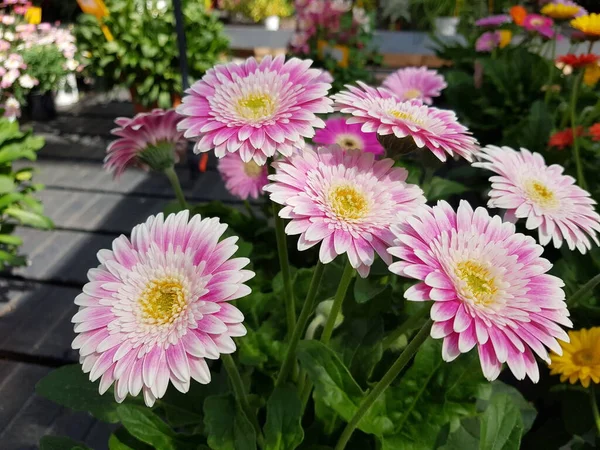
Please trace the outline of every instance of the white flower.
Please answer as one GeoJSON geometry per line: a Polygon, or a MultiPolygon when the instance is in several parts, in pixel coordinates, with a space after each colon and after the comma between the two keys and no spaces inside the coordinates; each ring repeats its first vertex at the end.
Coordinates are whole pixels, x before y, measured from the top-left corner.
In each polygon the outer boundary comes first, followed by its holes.
{"type": "Polygon", "coordinates": [[[25,89],[31,89],[38,84],[38,80],[34,78],[27,74],[25,74],[19,78],[19,84],[25,89]]]}

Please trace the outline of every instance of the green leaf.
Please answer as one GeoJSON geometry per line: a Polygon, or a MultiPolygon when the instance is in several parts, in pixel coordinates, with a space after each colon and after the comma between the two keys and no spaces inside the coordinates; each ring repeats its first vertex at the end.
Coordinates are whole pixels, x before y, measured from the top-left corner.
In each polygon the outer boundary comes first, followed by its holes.
{"type": "Polygon", "coordinates": [[[378,279],[370,277],[366,278],[358,277],[354,284],[354,297],[357,303],[364,303],[372,299],[385,290],[388,285],[388,277],[382,277],[378,279]]]}
{"type": "Polygon", "coordinates": [[[90,382],[87,375],[83,373],[79,364],[75,364],[62,367],[55,370],[38,382],[36,386],[36,393],[61,405],[77,411],[85,411],[90,413],[98,419],[105,422],[114,423],[118,422],[119,418],[117,412],[117,405],[112,395],[106,394],[101,396],[98,392],[98,383],[94,383],[90,382]]]}
{"type": "Polygon", "coordinates": [[[83,444],[67,437],[49,436],[43,436],[40,441],[40,450],[90,450],[90,448],[83,444]]]}
{"type": "Polygon", "coordinates": [[[492,397],[490,404],[481,417],[481,431],[480,450],[518,450],[524,430],[523,423],[519,409],[509,394],[497,394],[492,397]]]}
{"type": "Polygon", "coordinates": [[[51,220],[45,216],[39,214],[31,211],[27,211],[12,207],[4,209],[4,213],[17,219],[21,224],[26,225],[37,228],[44,229],[49,229],[53,228],[53,224],[51,220]]]}
{"type": "Polygon", "coordinates": [[[241,410],[234,397],[230,394],[213,396],[207,398],[204,403],[204,422],[210,448],[214,450],[256,450],[256,435],[252,425],[241,410]]]}
{"type": "Polygon", "coordinates": [[[175,433],[170,427],[148,408],[139,406],[123,404],[118,406],[117,411],[120,420],[127,431],[133,436],[139,440],[152,446],[158,450],[174,450],[177,448],[175,442],[175,433]]]}
{"type": "Polygon", "coordinates": [[[15,184],[12,178],[6,175],[0,175],[0,194],[4,194],[12,192],[15,188],[15,184]]]}
{"type": "Polygon", "coordinates": [[[480,423],[479,418],[470,418],[462,420],[457,429],[450,433],[446,442],[439,450],[456,450],[479,449],[480,442],[479,438],[480,432],[480,423]]]}
{"type": "Polygon", "coordinates": [[[397,384],[391,386],[385,393],[386,405],[389,418],[394,424],[393,432],[383,438],[383,449],[388,450],[397,449],[400,442],[403,449],[428,449],[433,448],[440,430],[446,425],[477,414],[475,399],[482,386],[487,385],[479,367],[478,357],[472,352],[462,355],[450,364],[443,361],[441,355],[442,343],[438,340],[428,339],[419,350],[412,365],[405,373],[397,384]]]}
{"type": "Polygon", "coordinates": [[[134,437],[124,428],[120,426],[110,437],[108,443],[109,450],[152,450],[152,447],[138,440],[134,437]]]}
{"type": "Polygon", "coordinates": [[[534,422],[537,415],[537,412],[533,405],[525,399],[518,389],[512,386],[506,384],[500,381],[496,380],[480,390],[480,400],[477,406],[480,411],[485,411],[489,404],[490,399],[499,394],[505,394],[511,397],[514,404],[519,408],[524,428],[524,433],[530,430],[534,422]],[[484,394],[488,391],[486,395],[484,394]]]}
{"type": "Polygon", "coordinates": [[[4,250],[0,250],[0,261],[14,267],[17,267],[26,265],[27,261],[25,257],[17,255],[15,255],[4,250]]]}
{"type": "Polygon", "coordinates": [[[301,424],[302,414],[302,404],[297,395],[297,390],[289,387],[276,388],[269,399],[267,406],[267,419],[264,429],[266,442],[265,443],[265,450],[293,450],[302,443],[304,436],[303,428],[301,424]]]}
{"type": "Polygon", "coordinates": [[[23,244],[23,240],[18,236],[5,234],[0,234],[0,243],[9,245],[18,246],[22,245],[23,244]]]}
{"type": "MultiPolygon", "coordinates": [[[[347,421],[354,415],[364,395],[362,390],[337,355],[329,348],[318,341],[300,341],[297,353],[302,366],[307,372],[310,379],[315,384],[315,395],[327,405],[334,410],[347,421]]],[[[359,428],[366,433],[381,435],[392,430],[393,426],[389,419],[381,410],[383,402],[378,400],[369,411],[360,423],[359,428]]]]}
{"type": "Polygon", "coordinates": [[[445,199],[447,199],[453,195],[461,194],[469,190],[468,188],[462,184],[455,181],[450,180],[438,177],[433,177],[428,185],[424,186],[425,196],[430,201],[435,201],[445,199]]]}

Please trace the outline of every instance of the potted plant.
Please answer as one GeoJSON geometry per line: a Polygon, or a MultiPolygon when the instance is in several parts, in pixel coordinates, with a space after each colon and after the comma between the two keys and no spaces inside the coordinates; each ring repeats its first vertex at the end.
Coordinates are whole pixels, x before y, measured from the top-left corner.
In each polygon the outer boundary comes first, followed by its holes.
{"type": "MultiPolygon", "coordinates": [[[[161,2],[141,2],[134,0],[111,0],[106,3],[111,15],[104,21],[114,38],[109,42],[103,34],[95,18],[83,14],[76,27],[77,43],[89,62],[88,73],[103,77],[108,86],[117,85],[128,88],[132,94],[132,99],[138,110],[172,106],[182,94],[181,79],[178,61],[179,56],[171,1],[161,2]]],[[[186,29],[190,82],[202,76],[206,70],[216,63],[227,50],[228,43],[222,31],[222,26],[217,17],[207,12],[202,1],[188,0],[183,2],[185,20],[188,25],[186,29]]]]}
{"type": "Polygon", "coordinates": [[[463,5],[463,0],[412,0],[412,6],[422,13],[436,34],[446,36],[456,36],[463,5]]]}

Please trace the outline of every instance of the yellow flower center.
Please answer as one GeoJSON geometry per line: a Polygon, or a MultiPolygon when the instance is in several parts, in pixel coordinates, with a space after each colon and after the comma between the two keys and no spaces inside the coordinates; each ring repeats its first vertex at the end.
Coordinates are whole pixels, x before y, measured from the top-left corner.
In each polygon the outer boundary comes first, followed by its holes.
{"type": "Polygon", "coordinates": [[[404,94],[404,98],[408,100],[411,99],[419,98],[422,96],[422,92],[420,90],[412,88],[414,89],[412,89],[407,90],[404,94]]]}
{"type": "Polygon", "coordinates": [[[596,351],[592,348],[585,348],[573,354],[573,360],[577,365],[582,366],[591,366],[600,365],[600,352],[596,351]]]}
{"type": "Polygon", "coordinates": [[[579,6],[566,5],[558,3],[551,3],[546,5],[541,9],[541,13],[547,16],[551,17],[555,19],[564,20],[569,19],[573,17],[577,14],[579,10],[579,6]]]}
{"type": "Polygon", "coordinates": [[[394,117],[403,120],[409,121],[420,125],[423,123],[422,120],[417,119],[411,114],[404,111],[392,110],[391,110],[387,112],[394,117]]]}
{"type": "Polygon", "coordinates": [[[487,306],[494,301],[494,296],[498,290],[495,284],[495,280],[491,275],[488,269],[476,262],[472,261],[464,261],[456,265],[456,274],[465,284],[463,292],[466,296],[474,300],[475,304],[487,306]]]}
{"type": "Polygon", "coordinates": [[[540,206],[547,208],[555,208],[559,206],[559,202],[556,196],[552,190],[542,183],[536,180],[530,180],[527,184],[526,182],[525,190],[529,198],[540,206]]]}
{"type": "Polygon", "coordinates": [[[244,172],[250,177],[255,178],[259,177],[262,173],[264,167],[257,164],[252,160],[251,161],[244,163],[244,172]]]}
{"type": "Polygon", "coordinates": [[[172,276],[161,280],[156,280],[149,283],[139,299],[140,305],[145,321],[154,324],[163,324],[172,323],[184,309],[186,305],[186,300],[183,288],[180,282],[172,276]]]}
{"type": "Polygon", "coordinates": [[[270,95],[264,93],[260,94],[251,94],[244,97],[238,101],[236,110],[239,115],[244,118],[250,120],[258,120],[270,117],[275,111],[276,107],[275,103],[270,95]]]}
{"type": "Polygon", "coordinates": [[[329,199],[330,205],[333,211],[339,218],[347,220],[354,220],[362,218],[368,213],[368,202],[366,196],[353,187],[348,185],[341,185],[333,188],[329,193],[329,199]]]}
{"type": "Polygon", "coordinates": [[[600,14],[593,13],[589,15],[577,17],[570,22],[573,27],[583,32],[588,36],[595,37],[600,37],[600,14]]]}
{"type": "Polygon", "coordinates": [[[349,135],[341,134],[336,140],[336,144],[346,150],[359,149],[361,151],[362,147],[358,140],[354,137],[349,135]]]}

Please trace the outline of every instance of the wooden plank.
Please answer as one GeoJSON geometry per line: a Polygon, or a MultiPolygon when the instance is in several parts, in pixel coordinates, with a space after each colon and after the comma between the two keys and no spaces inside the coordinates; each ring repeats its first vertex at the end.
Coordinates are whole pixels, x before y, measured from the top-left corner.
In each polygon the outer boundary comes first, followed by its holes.
{"type": "Polygon", "coordinates": [[[95,441],[99,443],[104,442],[104,446],[91,447],[97,450],[105,450],[111,427],[103,425],[96,426],[96,420],[88,414],[71,411],[35,394],[35,384],[53,369],[30,364],[12,362],[8,361],[0,361],[0,371],[2,375],[0,385],[0,394],[3,400],[0,404],[0,439],[2,450],[30,450],[37,449],[39,441],[43,435],[64,435],[76,440],[85,441],[94,429],[95,441]]]}

